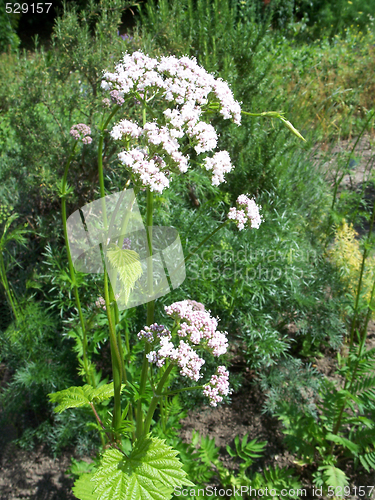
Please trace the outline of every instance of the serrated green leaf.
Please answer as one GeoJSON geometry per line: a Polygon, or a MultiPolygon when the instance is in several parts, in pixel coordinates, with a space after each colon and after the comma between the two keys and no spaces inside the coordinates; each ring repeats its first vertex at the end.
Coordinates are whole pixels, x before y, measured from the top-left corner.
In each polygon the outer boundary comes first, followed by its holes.
{"type": "Polygon", "coordinates": [[[98,495],[93,492],[95,486],[92,480],[94,473],[85,473],[80,476],[75,482],[72,490],[74,495],[80,500],[98,500],[98,495]]]}
{"type": "Polygon", "coordinates": [[[176,456],[177,452],[167,445],[161,439],[148,437],[137,440],[129,457],[125,456],[122,452],[116,449],[111,449],[106,451],[96,472],[92,479],[95,483],[95,492],[98,496],[98,500],[167,500],[171,497],[173,488],[185,485],[194,486],[186,477],[186,473],[182,469],[182,464],[176,456]]]}
{"type": "Polygon", "coordinates": [[[91,394],[91,402],[98,403],[105,401],[109,399],[114,396],[114,390],[113,383],[109,383],[111,384],[105,384],[101,386],[94,389],[93,390],[91,394]]]}
{"type": "Polygon", "coordinates": [[[349,483],[348,479],[345,473],[340,469],[332,465],[326,465],[318,468],[318,470],[322,470],[325,483],[328,486],[332,486],[334,489],[338,487],[342,488],[348,485],[349,483]]]}
{"type": "Polygon", "coordinates": [[[59,403],[54,412],[62,412],[69,408],[75,408],[80,407],[94,403],[99,403],[113,397],[114,392],[113,383],[111,383],[95,388],[89,385],[79,386],[73,386],[64,390],[49,394],[50,401],[54,403],[59,403]]]}
{"type": "Polygon", "coordinates": [[[123,249],[113,243],[107,250],[107,258],[111,265],[118,273],[125,290],[125,303],[127,303],[131,291],[137,281],[143,273],[138,253],[132,250],[127,249],[123,249]]]}
{"type": "Polygon", "coordinates": [[[338,444],[343,446],[351,451],[355,454],[356,454],[360,451],[360,447],[356,444],[346,438],[329,433],[326,435],[326,439],[334,442],[338,444]]]}

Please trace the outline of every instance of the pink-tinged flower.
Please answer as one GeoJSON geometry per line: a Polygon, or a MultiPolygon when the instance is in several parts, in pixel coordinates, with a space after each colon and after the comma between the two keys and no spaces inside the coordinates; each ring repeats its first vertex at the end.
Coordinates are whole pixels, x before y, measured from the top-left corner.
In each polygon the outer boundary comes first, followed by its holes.
{"type": "Polygon", "coordinates": [[[106,305],[105,300],[104,298],[100,296],[96,301],[95,303],[96,307],[101,308],[104,310],[106,310],[106,305]]]}
{"type": "Polygon", "coordinates": [[[184,300],[165,307],[166,314],[170,316],[180,324],[177,333],[181,338],[186,338],[192,345],[201,347],[210,351],[215,356],[219,356],[227,352],[228,343],[225,331],[224,333],[217,331],[218,321],[216,318],[211,317],[210,312],[205,310],[204,305],[194,301],[184,300]]]}
{"type": "Polygon", "coordinates": [[[153,325],[144,327],[144,330],[141,330],[137,335],[139,340],[145,340],[150,343],[154,342],[158,339],[165,338],[170,341],[171,337],[171,332],[163,325],[159,325],[155,322],[153,325]]]}
{"type": "MultiPolygon", "coordinates": [[[[179,343],[176,347],[173,342],[172,335],[170,331],[162,325],[155,324],[145,328],[138,333],[138,338],[150,343],[151,349],[147,356],[148,361],[162,368],[167,359],[179,367],[181,375],[197,381],[202,377],[200,371],[205,361],[196,353],[199,348],[205,349],[218,356],[226,352],[228,344],[226,334],[217,331],[218,320],[211,317],[210,312],[206,311],[203,304],[190,300],[177,302],[165,308],[166,313],[174,319],[178,325],[177,336],[179,343]]],[[[220,386],[224,385],[222,380],[220,386]]]]}
{"type": "Polygon", "coordinates": [[[138,138],[142,133],[142,129],[135,123],[129,120],[121,120],[121,121],[115,125],[110,133],[111,136],[116,140],[122,139],[123,136],[134,138],[138,138]]]}
{"type": "Polygon", "coordinates": [[[120,161],[126,166],[132,169],[142,184],[147,187],[152,191],[162,193],[163,189],[169,186],[169,180],[162,171],[166,166],[165,162],[159,157],[155,157],[149,160],[147,154],[144,150],[134,149],[133,150],[120,152],[118,156],[120,161]]]}
{"type": "Polygon", "coordinates": [[[197,144],[194,148],[198,154],[205,152],[211,151],[216,148],[217,142],[217,135],[215,130],[213,126],[204,122],[200,122],[193,127],[188,133],[189,136],[194,138],[197,142],[197,144]]]}
{"type": "Polygon", "coordinates": [[[126,237],[127,238],[124,238],[122,246],[123,251],[124,250],[130,250],[131,248],[131,239],[126,237]]]}
{"type": "MultiPolygon", "coordinates": [[[[230,119],[239,124],[241,115],[240,104],[236,101],[227,83],[220,79],[216,79],[203,68],[199,66],[195,58],[169,56],[156,59],[137,51],[132,54],[125,54],[113,73],[105,72],[103,76],[102,88],[108,91],[115,102],[121,105],[127,93],[138,101],[154,97],[165,100],[167,107],[164,111],[164,123],[145,123],[141,136],[138,128],[125,132],[118,123],[112,130],[112,136],[117,139],[126,133],[128,138],[139,139],[138,143],[150,154],[144,156],[142,165],[131,162],[133,170],[144,186],[161,193],[170,183],[163,171],[176,169],[183,174],[189,169],[189,157],[181,152],[179,140],[187,136],[198,154],[214,150],[217,145],[217,133],[211,125],[202,120],[204,113],[203,107],[213,101],[219,105],[219,111],[224,118],[230,119]],[[153,161],[155,154],[159,155],[163,163],[156,164],[153,161]]],[[[205,168],[212,171],[212,184],[216,186],[224,181],[224,174],[231,171],[232,167],[228,152],[220,152],[206,160],[205,168]]]]}
{"type": "Polygon", "coordinates": [[[81,140],[85,144],[89,144],[92,142],[92,138],[90,137],[91,131],[90,127],[86,125],[81,123],[82,124],[77,124],[72,126],[70,131],[70,135],[75,139],[77,140],[81,140]]]}
{"type": "Polygon", "coordinates": [[[111,98],[114,103],[120,105],[122,105],[125,101],[123,97],[123,92],[121,92],[117,90],[112,90],[110,93],[111,98]]]}
{"type": "Polygon", "coordinates": [[[229,173],[233,167],[228,151],[221,151],[214,154],[212,158],[205,158],[203,165],[206,169],[212,171],[212,185],[216,186],[225,181],[224,174],[229,173]]]}
{"type": "Polygon", "coordinates": [[[228,214],[228,219],[234,220],[239,230],[245,229],[244,228],[247,223],[251,228],[258,229],[262,221],[262,218],[259,212],[261,207],[257,205],[253,199],[248,198],[248,196],[241,194],[237,199],[237,206],[244,208],[239,208],[231,207],[228,214]]]}
{"type": "Polygon", "coordinates": [[[212,376],[209,383],[204,386],[203,390],[203,394],[209,398],[211,406],[217,406],[217,403],[222,401],[224,396],[230,394],[229,381],[229,373],[227,369],[223,366],[219,366],[215,375],[212,376]]]}

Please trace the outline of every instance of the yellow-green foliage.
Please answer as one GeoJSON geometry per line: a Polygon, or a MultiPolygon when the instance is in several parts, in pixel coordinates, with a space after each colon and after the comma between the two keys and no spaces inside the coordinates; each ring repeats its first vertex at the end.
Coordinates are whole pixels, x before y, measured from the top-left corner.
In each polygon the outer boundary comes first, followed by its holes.
{"type": "MultiPolygon", "coordinates": [[[[338,226],[335,231],[335,241],[333,246],[329,251],[330,257],[339,269],[343,281],[352,295],[356,296],[362,262],[363,254],[361,249],[359,240],[357,239],[358,233],[354,230],[353,225],[344,221],[342,225],[338,226]]],[[[361,295],[366,302],[370,302],[372,288],[375,275],[375,256],[371,255],[366,260],[362,282],[361,295]]]]}
{"type": "MultiPolygon", "coordinates": [[[[333,40],[318,40],[311,44],[303,44],[297,49],[292,44],[290,52],[285,45],[285,58],[281,66],[275,67],[275,80],[274,87],[279,78],[281,91],[289,101],[292,94],[296,100],[289,116],[290,120],[304,130],[311,128],[319,132],[323,140],[327,140],[333,136],[349,137],[356,134],[374,106],[374,100],[375,82],[373,77],[375,66],[375,36],[373,32],[363,33],[347,28],[345,37],[336,36],[333,40]]],[[[370,132],[374,134],[374,121],[370,125],[370,132]]]]}

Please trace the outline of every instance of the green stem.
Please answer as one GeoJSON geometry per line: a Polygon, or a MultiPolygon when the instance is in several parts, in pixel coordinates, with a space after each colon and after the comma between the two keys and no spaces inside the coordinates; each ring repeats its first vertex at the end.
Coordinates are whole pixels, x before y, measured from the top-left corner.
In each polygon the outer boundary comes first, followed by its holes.
{"type": "Polygon", "coordinates": [[[372,304],[375,292],[375,280],[371,291],[371,294],[366,316],[364,326],[362,332],[363,332],[361,337],[364,338],[362,337],[366,338],[367,336],[367,330],[369,321],[372,313],[371,304],[372,304]]]}
{"type": "Polygon", "coordinates": [[[158,404],[162,397],[162,391],[163,387],[169,376],[174,366],[171,362],[167,368],[164,373],[157,387],[154,395],[151,401],[146,417],[144,424],[143,431],[143,436],[149,433],[150,428],[153,415],[158,404]]]}
{"type": "MultiPolygon", "coordinates": [[[[170,277],[174,275],[190,258],[196,254],[199,249],[200,248],[213,236],[226,225],[232,220],[228,219],[225,221],[213,231],[196,247],[194,251],[190,252],[187,256],[173,271],[170,275],[170,277]]],[[[155,293],[159,293],[157,292],[164,286],[164,282],[162,282],[159,286],[155,293]]]]}
{"type": "MultiPolygon", "coordinates": [[[[147,289],[151,298],[153,294],[153,268],[152,257],[153,253],[152,244],[153,209],[153,192],[148,188],[147,191],[147,201],[146,224],[148,247],[147,283],[147,289]]],[[[143,359],[139,393],[140,395],[137,406],[136,423],[136,432],[138,438],[143,434],[143,424],[142,401],[146,386],[148,375],[148,364],[147,354],[149,353],[150,347],[146,343],[143,359]]],[[[154,323],[154,313],[155,301],[151,299],[147,304],[147,327],[154,323]]],[[[147,95],[144,96],[142,111],[142,115],[143,127],[146,123],[146,101],[147,95]]]]}
{"type": "Polygon", "coordinates": [[[121,368],[121,358],[116,339],[115,327],[113,321],[108,288],[108,275],[105,268],[104,279],[104,292],[106,305],[106,309],[109,327],[110,338],[110,342],[112,365],[114,388],[114,402],[113,425],[116,432],[120,427],[122,414],[121,409],[121,385],[122,381],[121,368]]]}
{"type": "Polygon", "coordinates": [[[10,306],[13,312],[14,317],[17,325],[19,322],[19,314],[18,305],[16,301],[15,297],[12,296],[12,292],[7,278],[4,260],[3,257],[2,252],[0,252],[0,278],[3,285],[5,289],[6,295],[10,306]]]}
{"type": "Polygon", "coordinates": [[[254,117],[265,117],[276,118],[282,121],[283,124],[295,135],[302,140],[306,142],[304,138],[299,132],[289,121],[284,118],[280,112],[276,112],[272,111],[269,112],[253,113],[240,110],[243,115],[254,117]]]}
{"type": "MultiPolygon", "coordinates": [[[[152,235],[153,213],[153,194],[148,188],[147,193],[147,205],[146,224],[148,247],[147,281],[147,288],[150,298],[153,294],[153,272],[152,257],[153,253],[152,246],[152,235]]],[[[137,406],[137,437],[140,437],[143,433],[142,397],[143,397],[145,391],[148,375],[148,367],[149,363],[147,357],[151,347],[146,343],[143,359],[140,386],[140,397],[137,406]]],[[[153,299],[147,303],[147,327],[154,323],[154,311],[155,301],[153,299]]]]}
{"type": "MultiPolygon", "coordinates": [[[[183,262],[185,264],[192,256],[196,254],[199,249],[200,248],[213,236],[226,225],[232,220],[228,219],[225,221],[213,231],[205,238],[204,239],[193,252],[190,252],[183,262]]],[[[177,267],[176,271],[178,269],[177,267]]]]}
{"type": "Polygon", "coordinates": [[[174,391],[163,393],[160,395],[167,397],[178,394],[181,392],[195,390],[204,388],[204,386],[190,386],[192,387],[187,387],[179,389],[178,389],[174,391]]]}
{"type": "MultiPolygon", "coordinates": [[[[365,338],[363,338],[360,343],[357,357],[355,366],[351,377],[350,384],[349,388],[347,390],[346,388],[348,382],[348,378],[346,377],[344,386],[344,390],[346,390],[350,393],[354,382],[356,380],[356,376],[362,353],[365,343],[365,338]]],[[[348,397],[349,396],[345,396],[343,404],[341,409],[335,426],[332,432],[335,435],[337,435],[340,429],[342,417],[347,405],[346,404],[348,397]]],[[[332,455],[335,443],[332,441],[330,452],[332,455]]],[[[350,354],[350,349],[347,357],[349,358],[350,354]]]]}
{"type": "Polygon", "coordinates": [[[68,263],[70,275],[73,286],[73,290],[81,326],[83,338],[83,363],[87,382],[95,386],[95,381],[94,377],[90,375],[87,353],[88,348],[86,328],[81,306],[78,288],[75,277],[75,273],[69,245],[67,227],[66,199],[67,195],[66,189],[67,185],[67,178],[70,165],[72,161],[77,144],[75,141],[72,148],[71,153],[65,166],[61,187],[61,197],[62,199],[61,206],[63,229],[67,253],[68,263]]]}
{"type": "Polygon", "coordinates": [[[360,294],[362,287],[363,276],[364,272],[365,264],[369,251],[370,241],[372,234],[375,218],[375,202],[373,208],[369,229],[365,243],[364,248],[362,260],[359,280],[357,290],[353,318],[351,326],[349,350],[352,347],[354,339],[354,332],[356,324],[358,312],[358,308],[360,296],[360,294]]]}
{"type": "MultiPolygon", "coordinates": [[[[103,258],[104,266],[104,292],[108,322],[109,326],[110,342],[112,365],[114,388],[114,401],[113,426],[116,432],[120,429],[122,416],[121,407],[121,399],[122,367],[121,353],[117,342],[115,325],[116,317],[116,313],[112,314],[112,302],[110,298],[108,278],[108,273],[103,258]]],[[[98,174],[99,178],[100,194],[102,202],[103,212],[103,221],[105,230],[108,230],[108,225],[105,202],[105,192],[103,168],[103,147],[105,130],[111,120],[121,106],[115,106],[101,128],[101,132],[99,140],[98,151],[98,174]]],[[[114,295],[112,289],[110,294],[114,295]]]]}

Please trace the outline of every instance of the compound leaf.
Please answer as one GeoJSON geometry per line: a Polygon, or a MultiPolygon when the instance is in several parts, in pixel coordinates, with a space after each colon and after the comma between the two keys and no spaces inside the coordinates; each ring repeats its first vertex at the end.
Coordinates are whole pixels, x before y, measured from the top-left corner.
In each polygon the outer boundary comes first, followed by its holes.
{"type": "Polygon", "coordinates": [[[325,465],[318,468],[318,470],[323,470],[323,476],[326,486],[332,486],[334,490],[338,487],[343,488],[349,484],[348,479],[345,473],[340,469],[332,465],[325,465]]]}
{"type": "Polygon", "coordinates": [[[91,385],[77,386],[73,386],[64,390],[49,394],[50,401],[54,403],[59,403],[54,412],[61,412],[69,408],[75,408],[80,407],[94,403],[99,403],[113,397],[114,394],[113,383],[103,385],[94,389],[91,385]]]}

